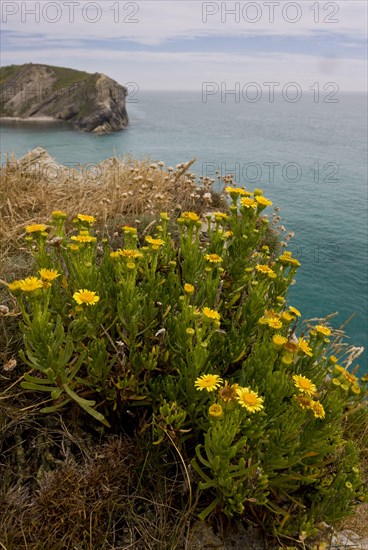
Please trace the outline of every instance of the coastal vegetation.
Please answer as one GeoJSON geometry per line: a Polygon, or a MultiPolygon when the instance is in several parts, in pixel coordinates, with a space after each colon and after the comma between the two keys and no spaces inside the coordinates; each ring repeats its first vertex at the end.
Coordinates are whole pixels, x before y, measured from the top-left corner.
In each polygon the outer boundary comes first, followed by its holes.
{"type": "Polygon", "coordinates": [[[48,182],[42,170],[27,171],[12,158],[3,167],[0,193],[1,287],[1,353],[0,396],[2,501],[0,543],[7,549],[122,548],[206,548],[193,540],[191,527],[198,518],[221,534],[238,523],[260,530],[271,548],[328,548],[326,524],[335,525],[366,501],[367,445],[367,376],[358,377],[356,371],[360,350],[345,343],[342,329],[333,326],[333,315],[323,320],[306,320],[288,299],[288,288],[295,280],[300,264],[278,235],[279,216],[262,190],[235,186],[230,175],[222,179],[223,193],[213,192],[213,180],[190,173],[191,162],[171,168],[160,162],[110,159],[89,177],[71,170],[60,185],[48,182]]]}
{"type": "MultiPolygon", "coordinates": [[[[85,81],[92,75],[84,71],[79,71],[74,69],[66,68],[62,67],[52,66],[52,68],[55,73],[56,78],[55,82],[53,86],[53,90],[57,90],[80,82],[85,81]]],[[[10,78],[16,74],[27,65],[16,65],[12,64],[14,65],[0,67],[0,84],[6,83],[8,80],[10,78]]]]}

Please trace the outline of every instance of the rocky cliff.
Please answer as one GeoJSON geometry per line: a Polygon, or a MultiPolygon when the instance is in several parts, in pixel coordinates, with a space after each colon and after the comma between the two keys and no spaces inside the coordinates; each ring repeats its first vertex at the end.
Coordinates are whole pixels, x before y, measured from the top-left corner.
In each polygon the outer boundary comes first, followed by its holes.
{"type": "Polygon", "coordinates": [[[13,65],[0,68],[0,117],[13,119],[30,120],[50,119],[67,121],[73,124],[78,129],[99,134],[104,134],[122,130],[128,123],[125,101],[127,89],[105,75],[100,73],[91,74],[66,68],[35,64],[13,65]]]}

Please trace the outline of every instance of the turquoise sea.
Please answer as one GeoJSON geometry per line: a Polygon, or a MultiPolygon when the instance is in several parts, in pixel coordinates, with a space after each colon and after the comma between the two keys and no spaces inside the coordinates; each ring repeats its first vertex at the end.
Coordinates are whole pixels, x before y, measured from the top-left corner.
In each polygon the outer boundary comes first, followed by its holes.
{"type": "MultiPolygon", "coordinates": [[[[273,104],[265,97],[256,103],[239,100],[229,95],[223,103],[219,94],[203,102],[201,92],[146,92],[138,92],[127,104],[130,124],[126,131],[107,136],[95,136],[74,131],[62,123],[5,123],[1,124],[0,143],[2,162],[10,151],[20,156],[36,146],[44,147],[59,162],[70,165],[98,162],[115,154],[119,156],[129,153],[134,157],[161,160],[170,166],[197,157],[192,171],[212,177],[216,169],[224,173],[234,173],[238,182],[250,188],[261,187],[274,204],[280,207],[281,222],[287,230],[296,232],[289,246],[301,261],[296,284],[290,290],[290,303],[301,310],[304,318],[322,317],[336,311],[340,313],[331,321],[336,328],[354,312],[355,316],[346,328],[350,343],[367,348],[368,273],[367,266],[367,95],[339,93],[336,103],[314,102],[313,92],[305,93],[297,103],[288,102],[281,96],[276,96],[273,104]]],[[[367,371],[367,351],[359,360],[362,372],[367,371]]]]}

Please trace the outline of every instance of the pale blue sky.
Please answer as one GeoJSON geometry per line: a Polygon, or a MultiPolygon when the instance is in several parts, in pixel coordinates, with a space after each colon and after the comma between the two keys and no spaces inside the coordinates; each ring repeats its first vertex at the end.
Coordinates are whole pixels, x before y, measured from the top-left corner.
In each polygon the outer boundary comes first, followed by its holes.
{"type": "Polygon", "coordinates": [[[123,83],[134,82],[143,90],[159,89],[200,90],[203,82],[226,82],[230,90],[235,82],[245,85],[250,82],[278,82],[282,85],[291,82],[297,82],[304,90],[316,83],[336,82],[341,90],[367,90],[366,60],[367,0],[345,0],[330,2],[306,0],[290,1],[202,2],[198,0],[137,0],[133,2],[102,0],[95,2],[86,0],[30,1],[2,1],[1,5],[1,64],[44,63],[71,67],[93,72],[103,72],[123,83]]]}

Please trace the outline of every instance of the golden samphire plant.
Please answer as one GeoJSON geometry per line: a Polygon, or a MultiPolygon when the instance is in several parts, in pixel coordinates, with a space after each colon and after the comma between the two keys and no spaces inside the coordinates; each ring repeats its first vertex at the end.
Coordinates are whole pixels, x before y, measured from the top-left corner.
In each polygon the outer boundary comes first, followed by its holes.
{"type": "Polygon", "coordinates": [[[26,367],[21,385],[24,390],[43,393],[46,399],[45,413],[80,407],[106,431],[134,424],[135,433],[151,433],[153,448],[174,444],[187,464],[191,463],[196,489],[200,494],[197,512],[202,519],[220,510],[229,516],[249,514],[270,532],[304,541],[315,533],[318,521],[337,521],[366,496],[356,443],[344,438],[344,423],[347,413],[365,405],[366,379],[359,379],[344,367],[342,359],[331,354],[332,329],[326,324],[300,326],[301,313],[287,301],[287,291],[300,264],[289,251],[277,255],[267,244],[269,220],[263,211],[272,204],[258,188],[252,193],[241,187],[227,187],[230,203],[226,212],[213,212],[202,218],[195,212],[185,211],[174,221],[164,211],[151,235],[139,236],[136,226],[124,225],[113,243],[94,234],[95,217],[81,212],[74,220],[75,230],[71,236],[65,229],[67,215],[61,210],[54,211],[49,221],[26,226],[26,240],[35,259],[35,272],[25,279],[8,282],[8,289],[17,301],[21,312],[24,345],[21,357],[26,367]]]}

